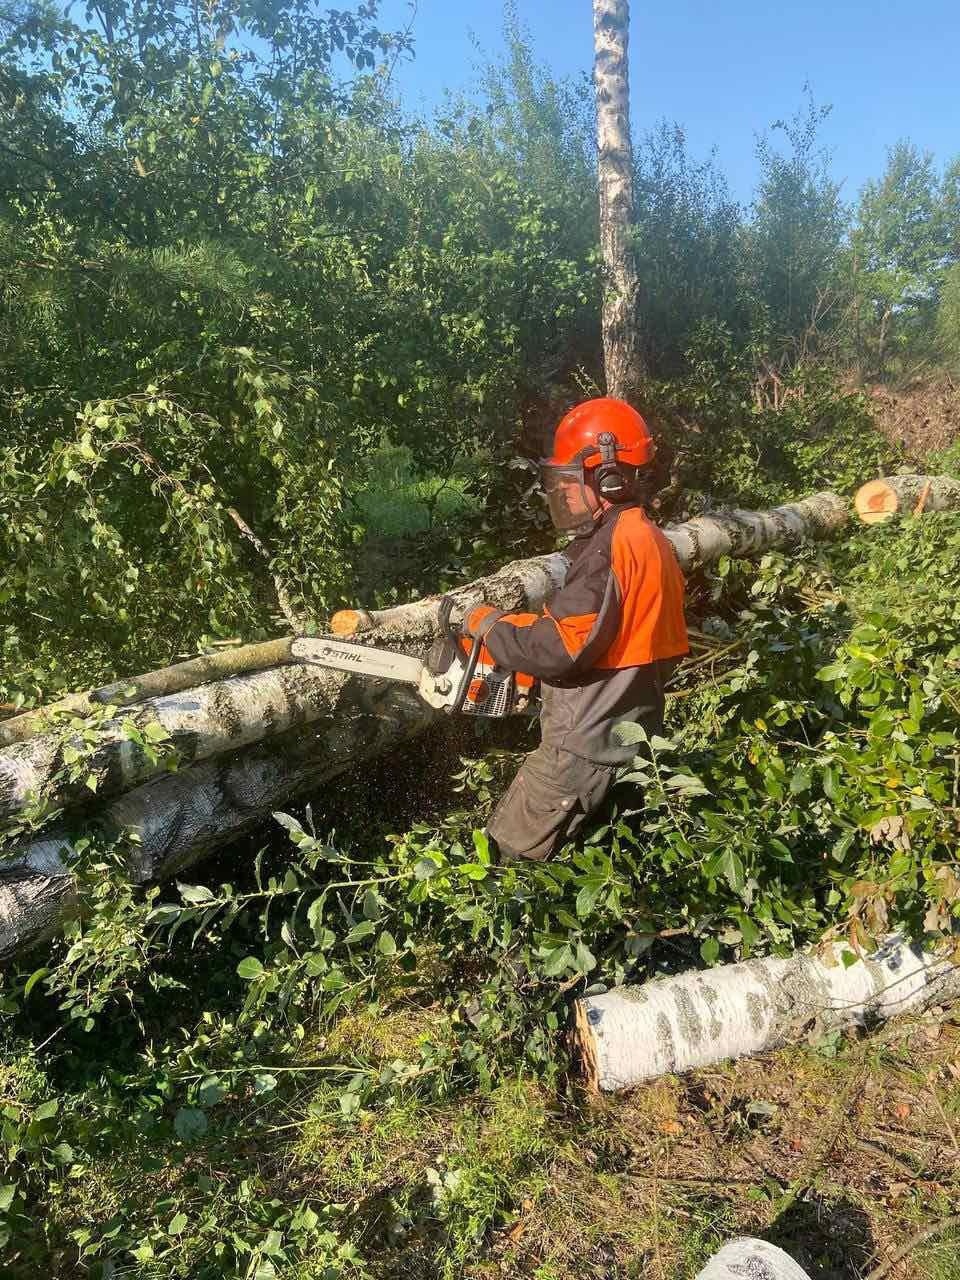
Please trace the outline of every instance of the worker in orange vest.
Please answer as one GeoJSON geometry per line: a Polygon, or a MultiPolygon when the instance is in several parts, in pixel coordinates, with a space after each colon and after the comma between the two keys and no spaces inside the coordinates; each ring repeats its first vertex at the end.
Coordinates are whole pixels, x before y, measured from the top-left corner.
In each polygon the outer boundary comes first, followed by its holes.
{"type": "Polygon", "coordinates": [[[675,554],[660,529],[648,519],[638,494],[656,452],[645,419],[626,402],[606,397],[588,400],[571,410],[556,428],[551,455],[541,462],[541,478],[555,527],[576,534],[564,553],[571,563],[564,582],[541,613],[502,614],[487,604],[473,609],[463,622],[465,635],[482,638],[498,666],[536,676],[542,681],[541,744],[525,760],[486,828],[503,859],[545,859],[558,850],[605,798],[618,770],[633,758],[635,746],[621,740],[614,730],[624,722],[640,723],[649,735],[662,732],[665,680],[689,646],[683,608],[684,582],[675,554]]]}

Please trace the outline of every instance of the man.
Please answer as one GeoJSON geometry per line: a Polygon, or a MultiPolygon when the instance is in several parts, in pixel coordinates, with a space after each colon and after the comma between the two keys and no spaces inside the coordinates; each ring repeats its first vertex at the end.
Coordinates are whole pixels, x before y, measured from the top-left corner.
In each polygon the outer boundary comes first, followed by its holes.
{"type": "Polygon", "coordinates": [[[662,731],[665,679],[688,647],[683,608],[684,579],[670,544],[646,515],[636,492],[656,449],[643,417],[626,403],[609,397],[584,402],[569,412],[556,429],[551,456],[541,462],[541,476],[555,527],[577,534],[565,553],[571,564],[564,584],[541,614],[502,615],[487,604],[472,610],[463,627],[469,636],[480,635],[498,665],[538,677],[542,680],[541,745],[528,755],[487,826],[502,858],[546,859],[558,849],[602,802],[620,767],[634,757],[635,747],[618,741],[616,725],[638,721],[650,735],[662,731]]]}

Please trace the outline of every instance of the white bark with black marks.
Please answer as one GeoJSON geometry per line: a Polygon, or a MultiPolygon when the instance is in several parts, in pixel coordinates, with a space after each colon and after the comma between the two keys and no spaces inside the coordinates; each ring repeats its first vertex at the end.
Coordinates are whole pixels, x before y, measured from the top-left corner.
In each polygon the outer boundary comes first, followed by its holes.
{"type": "MultiPolygon", "coordinates": [[[[826,491],[768,511],[734,510],[715,512],[663,529],[684,572],[717,562],[724,555],[736,558],[749,558],[773,549],[783,549],[799,543],[831,537],[845,526],[851,515],[850,503],[839,495],[826,491]]],[[[347,610],[333,617],[333,631],[340,636],[362,634],[368,643],[388,644],[394,636],[428,642],[436,633],[440,596],[377,611],[347,610]]],[[[513,563],[499,574],[453,592],[456,618],[483,601],[499,604],[503,592],[494,597],[491,587],[503,575],[512,575],[528,603],[501,607],[540,608],[539,602],[562,584],[568,564],[561,554],[513,563]]]]}
{"type": "Polygon", "coordinates": [[[588,1087],[615,1092],[668,1073],[681,1073],[738,1057],[763,1052],[800,1038],[816,1024],[825,1031],[882,1021],[929,1003],[960,998],[960,968],[943,952],[924,951],[919,945],[894,935],[875,952],[847,965],[841,959],[845,948],[835,944],[825,957],[799,952],[788,958],[766,958],[658,979],[640,986],[627,986],[580,1000],[575,1008],[572,1036],[588,1087]]]}
{"type": "Polygon", "coordinates": [[[629,114],[629,0],[594,0],[594,81],[596,94],[600,237],[604,279],[602,326],[607,394],[629,401],[635,400],[642,373],[639,311],[639,282],[631,237],[634,221],[633,164],[629,114]]]}

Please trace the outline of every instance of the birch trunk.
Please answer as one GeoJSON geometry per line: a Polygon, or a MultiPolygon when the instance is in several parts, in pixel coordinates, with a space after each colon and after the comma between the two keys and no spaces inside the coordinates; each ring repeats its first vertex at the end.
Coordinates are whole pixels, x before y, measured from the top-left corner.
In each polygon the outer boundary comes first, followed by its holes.
{"type": "Polygon", "coordinates": [[[869,524],[884,522],[897,514],[908,515],[934,511],[960,510],[960,481],[948,476],[898,475],[878,478],[860,487],[854,497],[854,506],[862,522],[869,524]]]}
{"type": "Polygon", "coordinates": [[[874,953],[845,968],[837,945],[827,959],[799,952],[788,958],[767,958],[659,979],[639,987],[625,987],[580,1000],[575,1007],[572,1037],[588,1087],[605,1091],[621,1090],[666,1073],[680,1073],[729,1059],[766,1051],[796,1040],[816,1024],[827,1030],[882,1021],[926,1004],[960,997],[960,968],[944,955],[927,951],[894,935],[874,953]]]}
{"type": "Polygon", "coordinates": [[[171,666],[117,681],[95,690],[70,695],[59,701],[0,722],[0,746],[6,746],[44,732],[57,717],[89,716],[109,705],[123,707],[244,672],[269,668],[289,659],[292,636],[229,649],[205,655],[171,666]]]}
{"type": "Polygon", "coordinates": [[[695,1280],[810,1280],[809,1274],[782,1250],[766,1241],[747,1237],[739,1237],[725,1244],[697,1275],[695,1280]]]}
{"type": "MultiPolygon", "coordinates": [[[[844,527],[850,516],[850,502],[831,492],[825,491],[766,512],[735,510],[713,513],[662,529],[685,573],[718,560],[723,556],[750,558],[773,548],[785,548],[804,541],[828,538],[844,527]]],[[[343,637],[370,632],[370,643],[388,643],[395,637],[428,643],[436,633],[440,596],[377,611],[346,610],[334,615],[331,625],[333,633],[343,637]]],[[[561,553],[511,565],[505,572],[543,573],[552,590],[562,585],[567,563],[561,553]]],[[[451,593],[456,601],[456,615],[484,602],[498,603],[485,593],[489,579],[451,593]]]]}
{"type": "MultiPolygon", "coordinates": [[[[407,686],[365,682],[331,673],[344,684],[337,719],[316,730],[299,730],[270,740],[238,756],[210,760],[136,788],[100,808],[95,825],[107,837],[121,842],[130,878],[137,883],[164,880],[256,826],[279,804],[418,734],[438,716],[407,686]]],[[[0,867],[0,959],[4,959],[53,934],[77,902],[77,882],[72,866],[75,856],[70,836],[63,831],[20,846],[0,867]]]]}
{"type": "Polygon", "coordinates": [[[643,371],[639,327],[639,286],[635,256],[629,236],[634,223],[633,166],[629,116],[629,75],[628,70],[629,0],[594,0],[594,79],[596,92],[600,238],[605,284],[602,308],[602,328],[607,394],[630,401],[635,399],[643,371]]]}

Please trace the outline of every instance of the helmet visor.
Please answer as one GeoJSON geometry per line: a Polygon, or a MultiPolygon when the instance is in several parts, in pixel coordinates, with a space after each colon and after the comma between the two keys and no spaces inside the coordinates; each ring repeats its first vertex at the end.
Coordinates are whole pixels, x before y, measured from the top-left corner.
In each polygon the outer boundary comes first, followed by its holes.
{"type": "Polygon", "coordinates": [[[548,502],[552,522],[557,530],[566,531],[577,529],[592,524],[595,512],[595,504],[591,504],[587,495],[582,464],[574,464],[563,466],[541,464],[540,471],[541,484],[548,502]]]}

